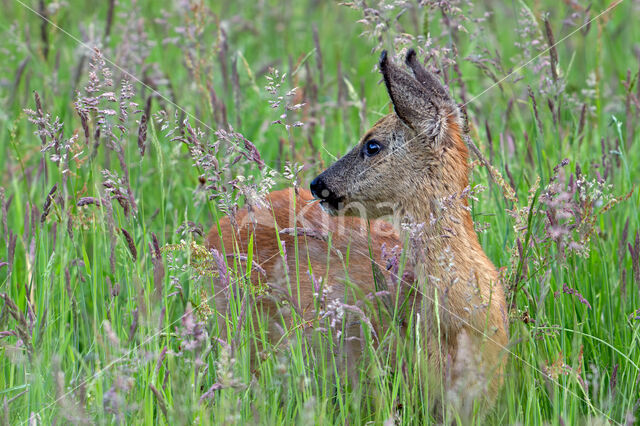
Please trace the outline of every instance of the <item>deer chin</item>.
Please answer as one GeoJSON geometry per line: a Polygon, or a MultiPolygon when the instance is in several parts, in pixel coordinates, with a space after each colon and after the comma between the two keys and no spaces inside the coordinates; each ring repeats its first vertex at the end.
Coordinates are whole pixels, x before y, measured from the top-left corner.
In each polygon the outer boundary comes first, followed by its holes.
{"type": "Polygon", "coordinates": [[[320,201],[319,203],[324,212],[331,216],[348,216],[359,217],[363,219],[376,219],[393,215],[394,210],[389,208],[389,206],[385,203],[365,203],[352,201],[348,198],[343,196],[320,201]]]}

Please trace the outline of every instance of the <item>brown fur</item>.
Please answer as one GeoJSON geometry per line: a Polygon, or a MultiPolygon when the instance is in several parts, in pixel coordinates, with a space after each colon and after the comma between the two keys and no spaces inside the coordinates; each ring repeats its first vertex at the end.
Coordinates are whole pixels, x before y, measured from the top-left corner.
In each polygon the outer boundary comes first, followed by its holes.
{"type": "MultiPolygon", "coordinates": [[[[459,410],[466,410],[467,397],[483,399],[487,406],[493,405],[500,388],[506,359],[505,345],[508,341],[505,297],[496,269],[479,244],[466,199],[461,196],[468,186],[468,151],[463,139],[463,123],[457,106],[436,78],[421,66],[411,51],[406,60],[415,78],[382,56],[380,66],[395,112],[378,121],[357,146],[318,177],[340,204],[335,206],[326,198],[321,205],[332,214],[342,213],[370,218],[393,215],[397,224],[407,221],[426,224],[409,248],[418,280],[417,287],[421,295],[416,313],[420,311],[425,340],[430,382],[436,386],[443,385],[445,394],[459,410]],[[363,146],[374,138],[382,147],[380,154],[370,157],[363,155],[363,146]],[[480,390],[471,396],[465,395],[473,385],[480,390]]],[[[312,227],[336,233],[333,246],[344,252],[350,244],[349,277],[364,296],[375,291],[366,235],[360,232],[366,222],[357,217],[329,216],[323,213],[317,204],[312,204],[304,215],[312,227]]],[[[314,270],[328,277],[338,295],[346,290],[340,283],[346,277],[338,256],[330,251],[327,269],[327,243],[305,237],[300,250],[302,262],[309,260],[314,270]]],[[[260,224],[253,229],[257,256],[264,259],[277,252],[276,231],[260,224]]],[[[291,215],[292,207],[286,200],[291,194],[290,190],[269,195],[278,227],[292,227],[291,215]]],[[[389,248],[400,243],[396,234],[380,235],[385,232],[380,221],[373,221],[383,232],[373,231],[374,260],[379,262],[382,242],[389,248]]],[[[221,223],[222,238],[227,248],[237,240],[244,249],[251,226],[243,226],[236,237],[227,219],[221,223]]],[[[313,283],[300,268],[300,308],[304,310],[313,302],[313,283]]],[[[277,275],[276,260],[266,260],[267,281],[277,275]]],[[[220,247],[217,230],[213,228],[208,238],[209,246],[220,247]]],[[[284,237],[288,249],[293,247],[293,237],[284,237]]],[[[302,191],[298,206],[311,196],[302,191]]],[[[288,258],[288,269],[295,268],[291,253],[288,258]]]]}
{"type": "MultiPolygon", "coordinates": [[[[308,190],[300,189],[294,202],[294,189],[286,189],[270,193],[267,197],[268,207],[255,210],[251,219],[247,209],[241,209],[236,216],[239,232],[235,231],[228,216],[220,221],[221,238],[215,225],[209,232],[206,243],[208,247],[222,252],[222,242],[227,253],[233,252],[235,247],[241,253],[247,253],[250,236],[253,235],[254,259],[267,273],[266,282],[282,281],[284,273],[282,257],[279,250],[278,236],[283,243],[287,252],[287,267],[292,281],[296,279],[295,246],[297,238],[299,255],[299,272],[301,281],[300,296],[302,303],[299,308],[309,313],[314,290],[308,275],[307,261],[311,263],[311,268],[316,279],[325,278],[325,282],[338,294],[344,294],[344,283],[347,276],[365,295],[376,291],[373,280],[366,220],[356,217],[330,216],[323,212],[308,190]],[[298,228],[298,237],[280,230],[298,228]],[[349,252],[350,256],[346,271],[342,264],[349,252]],[[320,238],[331,236],[331,251],[328,242],[320,238]],[[318,235],[305,234],[306,230],[313,231],[318,235]]],[[[383,244],[390,249],[401,244],[397,234],[389,223],[379,220],[371,222],[372,236],[372,248],[375,262],[381,260],[381,248],[383,244]]],[[[297,288],[293,288],[292,300],[298,300],[297,288]]]]}
{"type": "MultiPolygon", "coordinates": [[[[235,218],[238,223],[235,227],[229,217],[220,219],[220,233],[216,225],[211,229],[206,239],[206,247],[215,249],[222,253],[248,253],[250,237],[253,237],[253,262],[265,271],[266,277],[257,267],[253,270],[252,282],[268,283],[269,288],[266,295],[259,296],[256,313],[270,317],[269,344],[281,345],[296,333],[288,334],[285,330],[292,331],[293,315],[281,301],[286,299],[299,314],[297,323],[304,322],[307,333],[318,325],[312,321],[316,316],[313,301],[318,298],[309,271],[322,285],[326,291],[324,309],[335,299],[351,305],[377,292],[369,250],[371,246],[374,261],[381,262],[383,245],[390,250],[401,245],[398,235],[390,224],[381,220],[366,221],[358,217],[340,216],[329,216],[313,198],[309,191],[300,189],[296,197],[293,188],[270,193],[267,197],[267,207],[255,210],[252,217],[246,208],[240,210],[235,218]],[[281,245],[285,247],[287,254],[285,263],[280,251],[281,245]],[[295,254],[296,241],[298,246],[298,266],[295,254]],[[281,318],[286,322],[285,327],[281,327],[281,318]],[[297,237],[292,231],[297,227],[297,237]],[[297,282],[297,275],[299,280],[299,292],[297,282]]],[[[347,373],[353,378],[357,377],[355,366],[362,350],[359,339],[361,333],[358,319],[354,318],[348,321],[346,336],[357,338],[346,343],[346,353],[339,354],[348,364],[347,373]]],[[[228,303],[228,292],[218,287],[216,291],[216,305],[224,310],[228,303]]],[[[389,272],[383,267],[376,266],[383,276],[385,283],[389,283],[389,272]]],[[[259,342],[260,351],[264,350],[265,342],[259,342]]],[[[389,286],[388,291],[395,295],[395,288],[389,286]]],[[[411,277],[411,273],[408,269],[404,275],[411,277]]],[[[246,260],[240,269],[246,270],[246,260]]],[[[374,327],[380,331],[380,325],[376,323],[374,327]]]]}

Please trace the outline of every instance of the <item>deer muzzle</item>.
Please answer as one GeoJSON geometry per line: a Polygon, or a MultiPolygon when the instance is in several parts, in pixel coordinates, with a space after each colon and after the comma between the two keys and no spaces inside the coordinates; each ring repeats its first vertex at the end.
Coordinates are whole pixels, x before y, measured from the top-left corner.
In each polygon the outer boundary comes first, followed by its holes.
{"type": "Polygon", "coordinates": [[[322,173],[312,181],[310,185],[310,189],[312,194],[315,198],[320,200],[320,203],[323,208],[330,213],[334,213],[340,210],[344,207],[344,197],[339,196],[332,191],[330,189],[323,178],[322,173]]]}

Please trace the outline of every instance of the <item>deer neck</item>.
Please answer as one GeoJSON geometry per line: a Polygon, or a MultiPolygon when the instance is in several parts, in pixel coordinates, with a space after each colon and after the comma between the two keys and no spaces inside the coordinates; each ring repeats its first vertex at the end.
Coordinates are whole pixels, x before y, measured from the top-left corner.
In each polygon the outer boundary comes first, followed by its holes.
{"type": "Polygon", "coordinates": [[[434,188],[433,185],[425,182],[424,188],[417,192],[418,196],[409,198],[400,206],[399,213],[404,217],[400,220],[404,241],[409,242],[409,250],[422,276],[445,287],[461,282],[476,286],[496,280],[496,269],[484,253],[479,243],[466,197],[467,188],[434,188]]]}

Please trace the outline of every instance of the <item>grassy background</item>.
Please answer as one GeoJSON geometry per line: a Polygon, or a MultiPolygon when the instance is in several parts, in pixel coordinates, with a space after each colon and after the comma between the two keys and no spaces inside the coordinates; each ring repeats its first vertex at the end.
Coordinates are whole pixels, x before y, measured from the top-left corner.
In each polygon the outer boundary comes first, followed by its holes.
{"type": "MultiPolygon", "coordinates": [[[[614,3],[540,1],[472,4],[428,1],[426,7],[411,2],[356,3],[350,7],[322,1],[178,2],[4,2],[0,19],[0,420],[14,425],[33,420],[44,423],[381,423],[395,420],[406,424],[428,420],[428,411],[410,366],[407,374],[390,374],[369,343],[366,358],[381,361],[362,375],[373,391],[353,390],[331,376],[332,360],[320,362],[316,353],[299,339],[282,353],[266,359],[255,376],[250,363],[251,336],[261,333],[241,320],[245,312],[229,315],[230,341],[219,341],[213,303],[206,303],[213,290],[209,257],[187,246],[202,243],[200,234],[244,198],[232,190],[229,196],[207,201],[238,174],[246,177],[245,190],[268,190],[269,167],[281,172],[288,160],[305,166],[300,175],[302,185],[358,141],[359,135],[390,108],[375,65],[381,47],[399,53],[405,46],[433,56],[430,63],[443,71],[455,98],[467,103],[473,137],[491,163],[515,189],[518,201],[506,199],[500,186],[490,183],[486,167],[474,167],[472,182],[488,187],[472,205],[476,222],[488,228],[480,237],[484,248],[496,265],[504,266],[505,284],[516,302],[510,313],[512,354],[501,400],[485,422],[574,424],[589,421],[633,424],[640,415],[639,104],[640,4],[626,0],[605,15],[579,28],[614,3]],[[102,87],[94,94],[113,91],[118,98],[124,70],[134,78],[132,100],[143,110],[152,96],[144,157],[137,147],[141,112],[119,120],[119,105],[101,97],[101,112],[89,112],[89,145],[73,101],[93,95],[87,92],[93,48],[98,46],[111,69],[115,87],[102,87]],[[234,145],[227,136],[213,132],[231,126],[256,146],[268,167],[260,171],[255,162],[230,160],[246,148],[227,153],[234,145]],[[541,201],[556,167],[566,157],[568,163],[555,181],[562,182],[560,193],[570,194],[564,205],[541,201]],[[38,123],[46,128],[59,116],[61,147],[43,153],[38,123]],[[275,98],[265,88],[270,66],[286,74],[275,96],[285,96],[277,109],[268,103],[275,98]],[[557,42],[558,75],[554,82],[544,21],[546,18],[557,42]],[[219,145],[218,166],[194,154],[193,147],[219,145]],[[569,175],[575,182],[586,175],[587,196],[570,191],[569,175]],[[198,177],[220,176],[218,190],[205,190],[198,177]],[[197,143],[188,140],[184,120],[202,131],[197,143]],[[632,192],[629,198],[603,213],[606,201],[632,192]],[[302,127],[286,128],[273,122],[286,112],[286,123],[304,122],[302,127]],[[563,218],[555,229],[549,217],[570,210],[572,218],[563,218]],[[593,221],[594,231],[587,237],[578,215],[593,221]],[[542,182],[536,196],[526,201],[538,175],[542,182]],[[160,246],[169,245],[159,257],[153,248],[154,233],[160,246]],[[92,197],[101,203],[77,206],[82,197],[92,197]],[[285,111],[284,104],[305,103],[301,110],[285,111]],[[39,118],[33,91],[41,97],[42,117],[39,118]],[[51,156],[68,153],[69,167],[51,156]],[[585,243],[577,253],[568,248],[571,241],[585,243]],[[137,206],[133,211],[126,181],[137,206]]],[[[231,276],[244,283],[238,264],[229,264],[231,276]]],[[[274,176],[276,189],[292,183],[280,175],[274,176]]]]}

